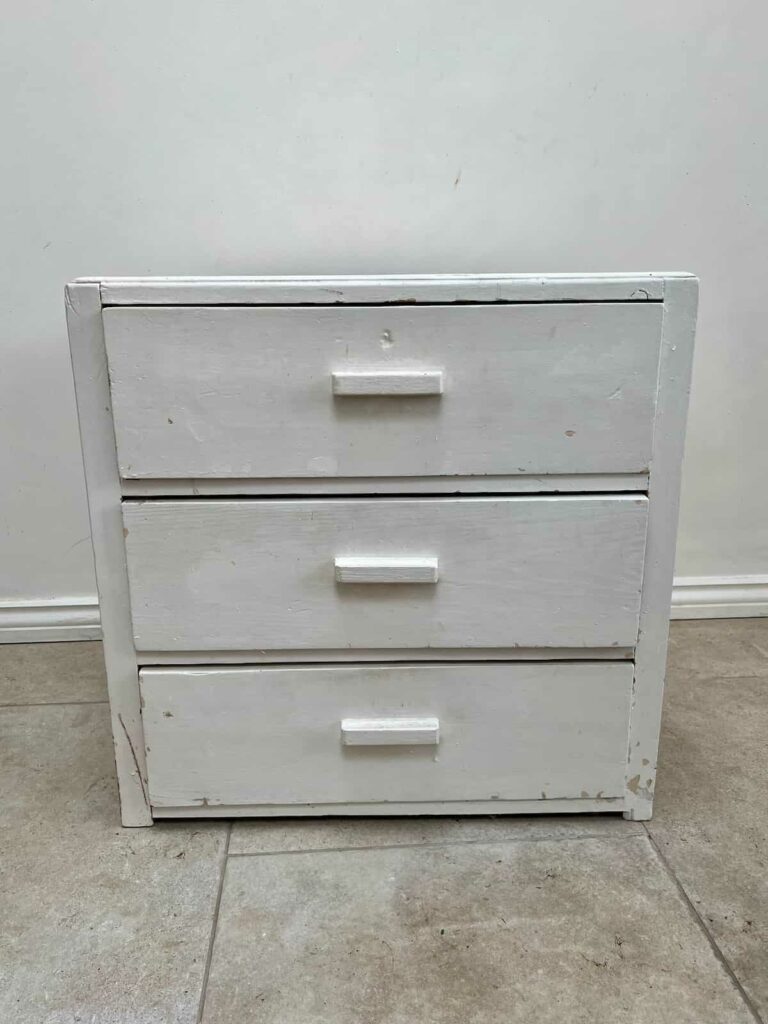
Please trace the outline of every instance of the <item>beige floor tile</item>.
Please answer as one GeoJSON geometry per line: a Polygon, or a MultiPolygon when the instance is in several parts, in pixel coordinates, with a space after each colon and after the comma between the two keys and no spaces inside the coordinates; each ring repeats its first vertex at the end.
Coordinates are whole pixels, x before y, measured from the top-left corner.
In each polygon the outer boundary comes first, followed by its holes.
{"type": "Polygon", "coordinates": [[[668,676],[681,672],[687,677],[708,678],[738,677],[755,675],[768,676],[768,618],[746,618],[738,619],[683,620],[671,623],[668,665],[668,676]]]}
{"type": "Polygon", "coordinates": [[[54,642],[27,644],[0,644],[0,705],[15,705],[62,702],[99,701],[107,699],[106,682],[101,642],[54,642]]]}
{"type": "Polygon", "coordinates": [[[768,676],[717,679],[686,676],[681,670],[668,679],[654,816],[648,828],[749,995],[768,1018],[768,774],[766,739],[768,732],[768,676]]]}
{"type": "Polygon", "coordinates": [[[498,1024],[566,1022],[570,1024],[748,1024],[753,1018],[645,837],[629,836],[619,840],[594,839],[315,853],[231,858],[228,865],[204,1015],[204,1024],[438,1024],[498,1024]]]}
{"type": "Polygon", "coordinates": [[[0,1020],[21,1024],[193,1024],[196,1018],[222,864],[226,826],[218,823],[169,824],[141,830],[120,829],[106,705],[82,705],[0,709],[0,782],[3,798],[0,814],[0,918],[0,1020]]]}

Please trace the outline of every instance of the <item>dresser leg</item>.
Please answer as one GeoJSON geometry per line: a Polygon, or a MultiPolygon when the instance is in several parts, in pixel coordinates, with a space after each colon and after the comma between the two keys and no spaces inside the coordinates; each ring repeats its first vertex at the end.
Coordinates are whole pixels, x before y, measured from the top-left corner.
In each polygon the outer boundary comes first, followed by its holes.
{"type": "Polygon", "coordinates": [[[652,809],[653,803],[652,798],[647,798],[629,806],[624,810],[622,815],[625,820],[636,821],[644,821],[652,819],[652,809]]]}

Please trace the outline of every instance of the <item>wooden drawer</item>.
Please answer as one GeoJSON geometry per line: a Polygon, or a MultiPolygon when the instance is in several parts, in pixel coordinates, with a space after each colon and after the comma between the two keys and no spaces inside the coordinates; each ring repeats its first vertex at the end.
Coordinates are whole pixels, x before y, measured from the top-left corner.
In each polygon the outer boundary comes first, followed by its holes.
{"type": "Polygon", "coordinates": [[[353,666],[343,667],[151,668],[140,671],[150,799],[154,808],[207,806],[272,805],[619,797],[623,795],[633,666],[625,663],[585,662],[575,663],[353,666]]]}
{"type": "Polygon", "coordinates": [[[103,315],[120,474],[125,478],[200,478],[303,479],[641,473],[649,468],[660,347],[662,304],[632,302],[450,306],[293,308],[225,307],[105,308],[103,315]]]}
{"type": "Polygon", "coordinates": [[[123,507],[134,636],[138,651],[303,650],[322,651],[538,647],[630,647],[636,642],[648,503],[646,497],[636,496],[280,500],[274,499],[125,501],[123,507]]]}

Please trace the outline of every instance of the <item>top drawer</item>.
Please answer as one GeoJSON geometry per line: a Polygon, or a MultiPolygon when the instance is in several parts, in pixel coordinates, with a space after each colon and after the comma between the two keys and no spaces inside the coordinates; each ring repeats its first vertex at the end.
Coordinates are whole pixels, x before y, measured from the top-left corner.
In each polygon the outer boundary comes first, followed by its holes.
{"type": "Polygon", "coordinates": [[[445,306],[231,307],[107,307],[103,313],[120,471],[124,478],[229,478],[282,479],[640,473],[647,470],[650,456],[661,329],[661,303],[630,303],[445,306]]]}

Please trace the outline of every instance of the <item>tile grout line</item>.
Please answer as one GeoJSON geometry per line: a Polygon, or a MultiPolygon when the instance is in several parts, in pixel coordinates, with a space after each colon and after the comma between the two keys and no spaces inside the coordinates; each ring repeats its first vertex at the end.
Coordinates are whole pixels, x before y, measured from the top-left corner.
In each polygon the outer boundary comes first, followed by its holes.
{"type": "Polygon", "coordinates": [[[229,855],[229,849],[233,828],[233,822],[229,821],[221,859],[221,868],[219,881],[213,913],[209,943],[202,981],[200,997],[196,1019],[197,1024],[201,1024],[203,1018],[208,984],[212,962],[215,941],[229,855]]]}
{"type": "Polygon", "coordinates": [[[26,703],[0,703],[0,710],[16,708],[56,707],[104,705],[108,704],[108,698],[97,700],[65,701],[46,701],[26,703]]]}
{"type": "Polygon", "coordinates": [[[702,916],[689,896],[670,863],[662,852],[646,823],[642,823],[648,839],[658,859],[675,886],[684,902],[706,938],[716,958],[720,962],[757,1024],[766,1024],[756,1006],[739,979],[730,963],[707,926],[702,916]]]}
{"type": "Polygon", "coordinates": [[[374,844],[367,846],[350,846],[271,850],[248,852],[234,852],[228,854],[229,859],[255,857],[269,857],[291,855],[357,852],[408,849],[441,849],[449,847],[508,845],[523,843],[579,841],[593,840],[598,841],[624,841],[645,837],[643,831],[639,830],[619,835],[605,835],[585,833],[569,836],[550,836],[495,839],[490,837],[476,840],[448,840],[441,842],[419,842],[395,844],[374,844]]]}

